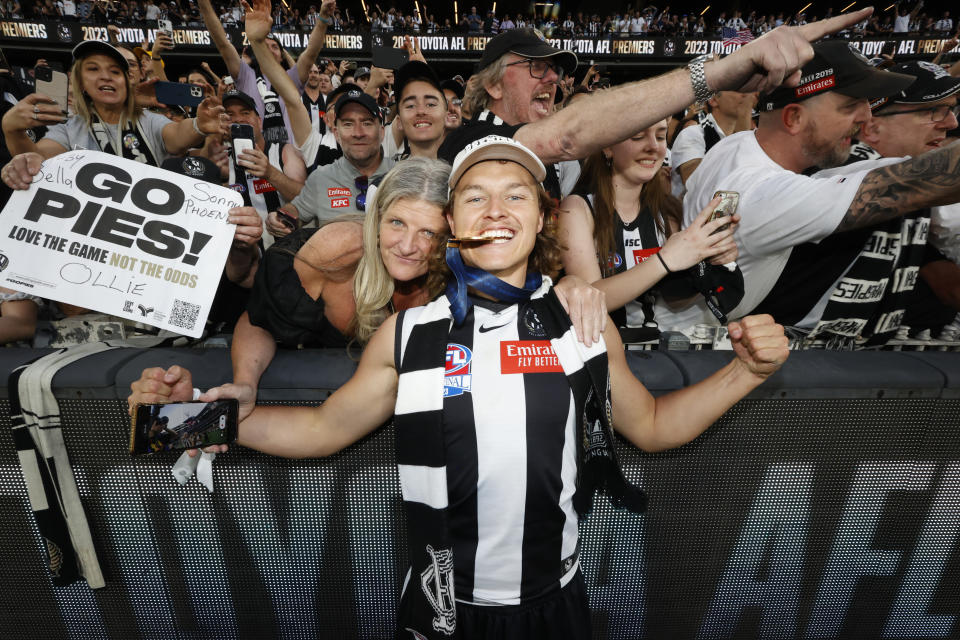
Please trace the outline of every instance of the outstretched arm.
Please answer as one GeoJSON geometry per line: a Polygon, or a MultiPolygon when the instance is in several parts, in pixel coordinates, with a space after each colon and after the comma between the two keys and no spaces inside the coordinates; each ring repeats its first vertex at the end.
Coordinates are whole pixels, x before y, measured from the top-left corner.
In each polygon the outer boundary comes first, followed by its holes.
{"type": "Polygon", "coordinates": [[[614,427],[634,444],[646,451],[659,451],[680,446],[695,439],[738,401],[763,382],[782,365],[789,355],[788,344],[781,325],[775,324],[771,316],[749,316],[729,325],[729,334],[737,357],[726,366],[699,383],[654,399],[629,369],[616,329],[606,332],[607,350],[609,359],[614,427]]]}
{"type": "Polygon", "coordinates": [[[198,6],[205,25],[221,57],[225,63],[229,74],[235,78],[238,76],[242,60],[239,54],[230,41],[222,24],[211,4],[211,0],[197,0],[198,6]]]}
{"type": "Polygon", "coordinates": [[[326,33],[329,21],[331,21],[336,7],[336,0],[323,0],[319,12],[320,19],[316,23],[309,37],[306,48],[297,59],[296,66],[300,82],[304,83],[308,77],[311,67],[315,62],[319,53],[324,47],[326,33]]]}
{"type": "MultiPolygon", "coordinates": [[[[393,363],[394,335],[396,316],[391,316],[379,329],[365,349],[358,368],[354,375],[319,407],[274,407],[258,406],[240,425],[238,443],[271,455],[291,458],[321,457],[331,455],[354,443],[386,422],[393,415],[398,383],[398,375],[393,363]]],[[[202,395],[200,399],[204,401],[236,396],[234,385],[224,385],[202,395]]]]}
{"type": "MultiPolygon", "coordinates": [[[[581,99],[547,118],[523,126],[515,133],[515,138],[530,148],[545,162],[553,162],[582,159],[597,150],[617,143],[690,105],[695,99],[688,69],[679,70],[649,79],[624,85],[581,99]],[[597,118],[596,113],[619,113],[616,119],[597,118]]],[[[750,43],[731,55],[705,65],[706,82],[712,90],[731,90],[744,92],[769,91],[783,84],[792,86],[797,84],[801,67],[813,57],[811,42],[855,24],[871,14],[872,8],[796,27],[779,27],[750,43]]]]}
{"type": "MultiPolygon", "coordinates": [[[[272,27],[271,8],[270,0],[253,0],[253,7],[243,1],[242,5],[245,10],[245,29],[255,55],[260,64],[261,71],[270,82],[272,88],[285,103],[296,145],[301,148],[307,141],[312,129],[309,113],[302,103],[299,92],[291,79],[269,51],[265,41],[272,27]]],[[[304,53],[300,59],[304,59],[304,53]]]]}
{"type": "Polygon", "coordinates": [[[878,167],[867,174],[835,233],[868,226],[923,208],[950,204],[960,201],[960,144],[954,143],[949,146],[927,152],[899,163],[878,167]]]}

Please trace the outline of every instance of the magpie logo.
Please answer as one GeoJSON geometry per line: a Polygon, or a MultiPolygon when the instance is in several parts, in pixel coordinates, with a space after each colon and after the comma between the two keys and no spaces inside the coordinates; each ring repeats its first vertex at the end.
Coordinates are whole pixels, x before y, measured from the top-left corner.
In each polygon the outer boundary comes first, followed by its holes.
{"type": "Polygon", "coordinates": [[[146,307],[142,304],[138,304],[137,307],[143,317],[147,317],[150,313],[154,311],[154,307],[146,307]]]}

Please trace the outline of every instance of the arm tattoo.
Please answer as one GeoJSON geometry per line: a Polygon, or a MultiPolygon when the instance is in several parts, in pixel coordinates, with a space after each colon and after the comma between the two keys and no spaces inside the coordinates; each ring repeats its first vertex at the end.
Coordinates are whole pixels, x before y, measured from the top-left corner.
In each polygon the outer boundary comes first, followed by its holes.
{"type": "Polygon", "coordinates": [[[960,144],[952,144],[946,147],[929,152],[903,162],[875,169],[867,174],[836,232],[875,225],[880,222],[923,208],[960,202],[960,144]]]}

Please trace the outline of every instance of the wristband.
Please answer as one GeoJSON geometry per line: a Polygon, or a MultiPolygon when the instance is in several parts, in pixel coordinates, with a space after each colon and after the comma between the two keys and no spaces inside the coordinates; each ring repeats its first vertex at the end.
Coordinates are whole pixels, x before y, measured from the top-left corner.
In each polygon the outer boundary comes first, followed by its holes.
{"type": "Polygon", "coordinates": [[[197,123],[197,118],[195,117],[193,118],[192,119],[192,123],[194,131],[199,135],[205,137],[208,135],[199,129],[199,127],[197,123]]]}
{"type": "Polygon", "coordinates": [[[192,399],[193,401],[197,401],[202,393],[200,389],[195,387],[193,388],[192,399]]]}
{"type": "Polygon", "coordinates": [[[655,254],[667,272],[669,274],[674,272],[667,266],[667,265],[662,257],[661,252],[658,250],[655,254]]]}
{"type": "Polygon", "coordinates": [[[323,23],[327,25],[332,25],[333,21],[331,17],[318,16],[318,20],[323,23]]]}

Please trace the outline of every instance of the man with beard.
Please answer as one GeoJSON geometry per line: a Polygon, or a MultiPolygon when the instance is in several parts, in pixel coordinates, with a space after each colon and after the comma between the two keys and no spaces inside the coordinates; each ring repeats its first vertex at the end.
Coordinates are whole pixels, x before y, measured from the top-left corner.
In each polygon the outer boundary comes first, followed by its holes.
{"type": "MultiPolygon", "coordinates": [[[[532,29],[516,29],[499,34],[487,43],[477,71],[468,82],[464,108],[473,118],[448,135],[437,155],[451,163],[458,152],[472,142],[491,133],[511,137],[529,147],[545,164],[579,160],[600,149],[623,141],[671,114],[680,111],[695,100],[705,102],[716,90],[769,91],[784,83],[791,86],[797,81],[796,73],[812,54],[809,42],[849,26],[870,15],[871,8],[807,25],[777,29],[719,60],[696,58],[688,67],[639,82],[633,82],[579,101],[555,113],[554,106],[558,83],[577,68],[576,54],[551,47],[539,32],[532,29]]],[[[545,185],[554,198],[561,194],[560,181],[556,167],[548,167],[545,185]]]]}
{"type": "MultiPolygon", "coordinates": [[[[960,308],[960,268],[927,243],[932,211],[928,206],[875,225],[834,234],[818,243],[806,243],[794,248],[776,285],[756,311],[773,315],[784,325],[793,327],[797,335],[830,340],[837,346],[880,345],[896,335],[901,325],[945,325],[956,315],[956,308],[947,308],[936,299],[960,308]],[[920,319],[918,305],[925,311],[920,319]]],[[[890,70],[916,77],[915,82],[898,94],[871,102],[872,119],[861,127],[859,138],[846,167],[820,174],[840,173],[861,167],[875,166],[878,158],[918,157],[942,147],[948,131],[957,126],[956,112],[960,82],[937,65],[922,61],[899,64],[890,70]]]]}
{"type": "MultiPolygon", "coordinates": [[[[741,221],[736,234],[745,293],[739,305],[729,314],[733,319],[751,313],[775,287],[796,245],[820,241],[833,234],[870,227],[921,208],[960,201],[960,178],[957,174],[960,146],[947,147],[910,159],[883,159],[849,166],[843,170],[805,176],[802,172],[812,168],[837,167],[847,161],[852,139],[870,119],[870,100],[896,95],[914,83],[914,77],[873,69],[862,55],[843,41],[827,41],[813,45],[815,57],[802,68],[801,81],[796,87],[782,87],[759,98],[760,116],[758,130],[730,135],[712,148],[687,184],[688,192],[684,202],[685,224],[689,224],[718,190],[738,192],[741,221]]],[[[717,324],[702,302],[696,301],[679,308],[659,304],[656,312],[662,327],[690,333],[696,324],[717,324]]],[[[808,277],[822,267],[818,264],[807,264],[808,277]]],[[[876,292],[856,291],[851,295],[869,297],[876,292]]]]}

